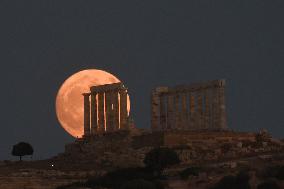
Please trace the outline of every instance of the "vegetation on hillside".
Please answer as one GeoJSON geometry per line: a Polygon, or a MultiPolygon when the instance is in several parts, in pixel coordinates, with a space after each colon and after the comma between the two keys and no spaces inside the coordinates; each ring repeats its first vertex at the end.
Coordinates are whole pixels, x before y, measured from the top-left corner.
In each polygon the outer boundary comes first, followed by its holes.
{"type": "Polygon", "coordinates": [[[13,146],[11,154],[14,156],[19,156],[21,162],[23,156],[28,155],[33,155],[33,153],[34,151],[32,146],[28,143],[25,142],[21,142],[13,146]]]}

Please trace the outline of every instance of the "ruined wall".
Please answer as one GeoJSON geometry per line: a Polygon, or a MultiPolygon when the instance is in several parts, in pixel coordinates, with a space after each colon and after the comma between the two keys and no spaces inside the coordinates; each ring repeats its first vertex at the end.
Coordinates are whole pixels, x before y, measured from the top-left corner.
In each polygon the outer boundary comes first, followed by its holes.
{"type": "Polygon", "coordinates": [[[195,142],[204,143],[212,143],[229,142],[233,140],[241,141],[245,140],[250,141],[255,141],[255,134],[253,133],[245,133],[226,131],[202,131],[198,132],[190,131],[169,131],[164,133],[164,145],[167,146],[172,146],[186,144],[190,144],[195,142]]]}
{"type": "Polygon", "coordinates": [[[132,143],[132,147],[137,148],[141,148],[147,146],[157,147],[160,146],[168,146],[170,147],[197,143],[207,145],[204,143],[215,143],[235,141],[248,141],[255,142],[255,133],[246,133],[227,131],[182,131],[174,130],[172,131],[159,131],[133,137],[132,143]]]}
{"type": "Polygon", "coordinates": [[[143,162],[145,154],[153,147],[144,146],[138,149],[133,149],[132,144],[133,138],[129,131],[125,130],[110,133],[106,133],[103,135],[99,135],[89,140],[82,140],[65,146],[65,152],[59,159],[66,161],[73,161],[74,163],[79,162],[83,164],[94,164],[98,165],[103,168],[114,167],[130,167],[143,166],[143,162]]]}
{"type": "Polygon", "coordinates": [[[152,91],[151,100],[151,127],[153,131],[164,130],[226,130],[227,128],[226,114],[225,97],[225,80],[216,80],[208,82],[198,83],[188,85],[181,85],[173,87],[157,87],[152,91]]]}
{"type": "Polygon", "coordinates": [[[174,131],[159,131],[133,136],[123,132],[109,133],[103,136],[98,137],[94,140],[77,142],[66,146],[66,149],[64,162],[66,162],[73,159],[72,163],[80,162],[82,164],[99,165],[104,168],[113,167],[127,167],[144,166],[143,161],[146,153],[156,147],[168,147],[175,150],[184,164],[191,163],[200,163],[218,161],[237,158],[254,156],[269,152],[276,152],[284,149],[284,145],[280,145],[265,138],[259,137],[258,142],[256,139],[257,133],[245,133],[229,131],[182,131],[176,130],[174,131]]]}
{"type": "Polygon", "coordinates": [[[145,147],[156,147],[163,146],[164,144],[164,134],[161,132],[155,132],[153,133],[149,133],[138,136],[134,136],[132,140],[132,144],[131,146],[136,149],[142,148],[145,147]]]}

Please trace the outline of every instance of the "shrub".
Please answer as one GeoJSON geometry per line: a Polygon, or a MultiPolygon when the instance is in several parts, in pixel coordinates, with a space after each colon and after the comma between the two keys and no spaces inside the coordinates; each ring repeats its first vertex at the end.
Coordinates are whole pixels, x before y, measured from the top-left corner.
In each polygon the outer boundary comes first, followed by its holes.
{"type": "Polygon", "coordinates": [[[280,180],[284,180],[284,166],[270,166],[272,167],[268,167],[263,170],[260,174],[261,177],[264,178],[275,178],[280,180]]]}
{"type": "Polygon", "coordinates": [[[222,178],[212,189],[226,189],[230,188],[234,185],[235,181],[235,177],[233,176],[226,176],[222,178]]]}
{"type": "Polygon", "coordinates": [[[245,172],[241,172],[236,176],[226,176],[221,179],[212,189],[245,189],[249,189],[251,188],[249,184],[249,175],[245,172]]]}
{"type": "Polygon", "coordinates": [[[76,182],[74,183],[73,183],[61,186],[59,186],[55,189],[75,189],[79,187],[83,187],[84,185],[84,183],[80,182],[76,182]]]}
{"type": "Polygon", "coordinates": [[[152,172],[147,169],[143,168],[127,168],[125,169],[121,169],[107,173],[107,174],[101,177],[92,179],[89,179],[86,183],[87,186],[90,187],[100,186],[110,188],[119,188],[124,184],[129,181],[137,179],[152,180],[153,178],[152,172]]]}
{"type": "Polygon", "coordinates": [[[243,171],[241,171],[236,177],[236,181],[235,183],[236,189],[249,189],[251,188],[249,183],[250,177],[247,172],[243,171]]]}
{"type": "Polygon", "coordinates": [[[189,176],[198,176],[201,169],[198,167],[191,167],[187,168],[180,172],[180,178],[183,179],[188,179],[189,176]]]}
{"type": "Polygon", "coordinates": [[[266,181],[268,182],[264,182],[258,185],[257,188],[258,189],[280,189],[280,186],[274,181],[266,181]]]}
{"type": "Polygon", "coordinates": [[[90,178],[85,182],[84,183],[80,182],[73,183],[71,184],[58,187],[57,189],[73,189],[83,187],[88,187],[96,189],[106,188],[113,189],[121,189],[121,186],[122,187],[126,189],[136,186],[140,186],[138,188],[143,186],[144,187],[140,189],[147,189],[147,185],[148,186],[152,188],[153,185],[155,189],[164,189],[164,187],[162,183],[158,181],[155,181],[153,176],[152,171],[145,168],[127,168],[123,169],[119,169],[108,173],[103,176],[96,178],[90,178]]]}
{"type": "Polygon", "coordinates": [[[282,167],[279,167],[276,175],[276,178],[280,180],[284,180],[284,166],[280,166],[282,167]]]}
{"type": "Polygon", "coordinates": [[[21,162],[22,159],[22,156],[28,155],[32,155],[34,151],[32,146],[28,143],[24,142],[21,142],[13,146],[12,153],[13,156],[19,156],[21,162]]]}
{"type": "Polygon", "coordinates": [[[159,176],[160,176],[163,170],[168,167],[172,165],[174,165],[180,163],[180,160],[176,152],[173,150],[169,148],[155,148],[146,154],[144,161],[146,167],[152,170],[157,172],[159,176]]]}
{"type": "Polygon", "coordinates": [[[228,153],[232,148],[232,144],[228,143],[226,143],[222,145],[221,148],[223,153],[228,153]]]}
{"type": "Polygon", "coordinates": [[[129,181],[122,185],[121,189],[156,189],[156,188],[155,184],[149,181],[148,181],[141,179],[137,179],[129,181]]]}

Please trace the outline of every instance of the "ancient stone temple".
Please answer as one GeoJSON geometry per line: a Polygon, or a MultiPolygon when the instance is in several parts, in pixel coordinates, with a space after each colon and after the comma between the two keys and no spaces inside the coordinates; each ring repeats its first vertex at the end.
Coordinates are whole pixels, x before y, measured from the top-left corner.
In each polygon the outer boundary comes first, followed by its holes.
{"type": "Polygon", "coordinates": [[[83,93],[84,99],[84,137],[85,137],[102,133],[116,131],[122,129],[128,129],[127,118],[128,120],[127,103],[127,90],[122,83],[116,83],[112,84],[109,84],[97,86],[94,86],[90,88],[91,93],[83,93]]]}
{"type": "Polygon", "coordinates": [[[264,132],[259,133],[241,132],[237,132],[227,129],[225,103],[225,80],[217,80],[207,82],[171,87],[158,87],[152,91],[152,131],[133,127],[127,113],[127,89],[120,83],[92,87],[90,93],[84,94],[85,98],[85,137],[65,146],[65,152],[57,157],[65,165],[72,165],[78,163],[79,169],[85,167],[89,170],[90,166],[94,165],[94,170],[132,167],[140,167],[144,166],[144,158],[147,153],[154,148],[165,147],[173,149],[178,155],[183,165],[200,165],[221,162],[235,161],[238,158],[242,159],[255,154],[261,155],[272,152],[279,154],[280,150],[284,148],[279,142],[274,143],[268,133],[264,132]]]}
{"type": "Polygon", "coordinates": [[[151,100],[152,112],[151,126],[153,131],[166,130],[223,130],[227,129],[225,102],[225,80],[215,80],[213,81],[177,86],[171,88],[167,87],[157,87],[152,91],[151,100]]]}

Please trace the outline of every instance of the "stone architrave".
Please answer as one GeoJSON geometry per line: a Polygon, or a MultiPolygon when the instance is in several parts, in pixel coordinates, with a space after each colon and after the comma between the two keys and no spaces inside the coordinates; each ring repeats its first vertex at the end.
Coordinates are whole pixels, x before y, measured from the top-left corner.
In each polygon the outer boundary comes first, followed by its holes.
{"type": "Polygon", "coordinates": [[[96,134],[97,130],[97,104],[96,93],[92,93],[91,96],[91,133],[92,135],[96,134]]]}
{"type": "Polygon", "coordinates": [[[89,98],[90,94],[89,93],[85,93],[83,94],[84,98],[84,136],[89,136],[90,134],[90,102],[89,98]]]}
{"type": "Polygon", "coordinates": [[[98,132],[105,132],[105,114],[104,105],[105,107],[104,103],[105,101],[104,92],[99,92],[98,95],[98,132]]]}

